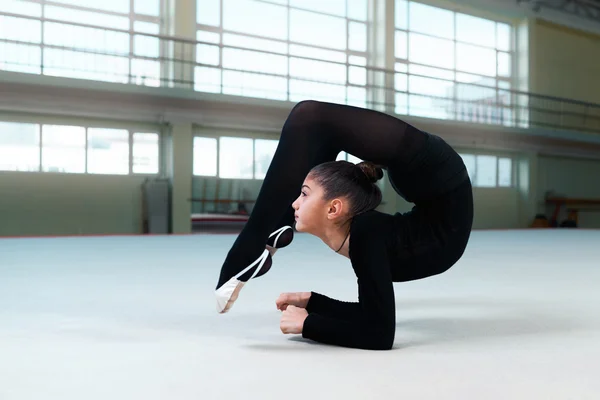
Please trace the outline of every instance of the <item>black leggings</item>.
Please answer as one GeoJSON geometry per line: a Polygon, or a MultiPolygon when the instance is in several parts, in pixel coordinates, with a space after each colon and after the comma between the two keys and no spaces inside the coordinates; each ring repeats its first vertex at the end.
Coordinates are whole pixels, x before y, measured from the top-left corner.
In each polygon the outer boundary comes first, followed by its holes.
{"type": "Polygon", "coordinates": [[[283,127],[279,143],[266,175],[249,219],[228,253],[221,271],[217,288],[254,261],[264,250],[269,234],[278,228],[287,225],[292,226],[294,222],[294,212],[291,205],[298,196],[302,183],[311,169],[321,163],[335,160],[340,151],[344,151],[361,159],[380,165],[386,169],[393,188],[407,201],[425,205],[456,187],[465,180],[466,170],[459,155],[439,137],[423,132],[400,120],[384,113],[350,106],[312,101],[305,101],[297,104],[292,110],[283,127]]]}

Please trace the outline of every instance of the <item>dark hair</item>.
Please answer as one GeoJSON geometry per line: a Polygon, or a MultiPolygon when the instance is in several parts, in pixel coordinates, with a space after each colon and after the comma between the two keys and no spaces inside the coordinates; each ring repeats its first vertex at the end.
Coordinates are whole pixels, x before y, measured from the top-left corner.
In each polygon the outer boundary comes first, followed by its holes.
{"type": "Polygon", "coordinates": [[[343,196],[349,199],[350,205],[350,216],[354,216],[374,209],[382,202],[382,194],[376,182],[383,177],[383,170],[378,166],[369,162],[361,162],[357,164],[342,160],[322,163],[310,170],[309,176],[313,179],[323,188],[325,200],[330,200],[334,198],[343,196]]]}

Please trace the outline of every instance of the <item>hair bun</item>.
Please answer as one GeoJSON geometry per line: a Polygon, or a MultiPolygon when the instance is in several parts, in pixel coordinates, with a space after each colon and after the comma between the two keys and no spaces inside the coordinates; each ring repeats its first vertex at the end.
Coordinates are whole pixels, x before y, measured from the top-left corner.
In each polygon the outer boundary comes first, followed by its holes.
{"type": "Polygon", "coordinates": [[[381,168],[376,165],[372,163],[363,161],[357,164],[357,165],[367,177],[371,183],[375,183],[379,180],[383,178],[383,172],[382,168],[381,168]]]}

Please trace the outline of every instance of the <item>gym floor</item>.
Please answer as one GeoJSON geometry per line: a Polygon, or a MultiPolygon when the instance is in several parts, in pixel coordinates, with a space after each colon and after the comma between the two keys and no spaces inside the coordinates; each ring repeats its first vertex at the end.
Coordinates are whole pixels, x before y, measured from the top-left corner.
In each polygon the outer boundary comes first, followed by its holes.
{"type": "Polygon", "coordinates": [[[475,231],[464,257],[445,274],[419,281],[395,284],[397,307],[396,345],[392,351],[378,352],[326,346],[281,333],[275,301],[280,292],[314,290],[343,300],[356,300],[356,279],[348,260],[330,251],[318,238],[298,234],[290,247],[277,251],[272,271],[246,285],[230,313],[218,315],[213,293],[221,263],[235,235],[209,235],[3,239],[0,246],[0,400],[43,399],[147,399],[379,399],[592,399],[597,400],[600,392],[598,369],[600,352],[600,231],[558,229],[510,231],[475,231]]]}

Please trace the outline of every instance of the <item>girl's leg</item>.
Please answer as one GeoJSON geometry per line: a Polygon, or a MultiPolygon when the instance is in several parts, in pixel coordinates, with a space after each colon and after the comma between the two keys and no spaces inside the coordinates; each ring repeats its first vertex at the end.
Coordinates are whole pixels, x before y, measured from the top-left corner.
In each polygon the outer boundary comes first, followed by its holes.
{"type": "MultiPolygon", "coordinates": [[[[279,227],[292,224],[294,220],[291,205],[298,195],[303,181],[312,167],[324,162],[334,160],[340,151],[345,151],[357,157],[386,167],[390,165],[412,165],[413,160],[430,136],[416,129],[406,130],[410,126],[401,120],[380,112],[343,105],[310,101],[305,101],[296,105],[289,115],[283,127],[279,143],[248,221],[228,253],[221,270],[217,289],[260,257],[264,250],[268,235],[279,227]]],[[[250,270],[237,278],[243,283],[255,275],[255,270],[250,270]]]]}

